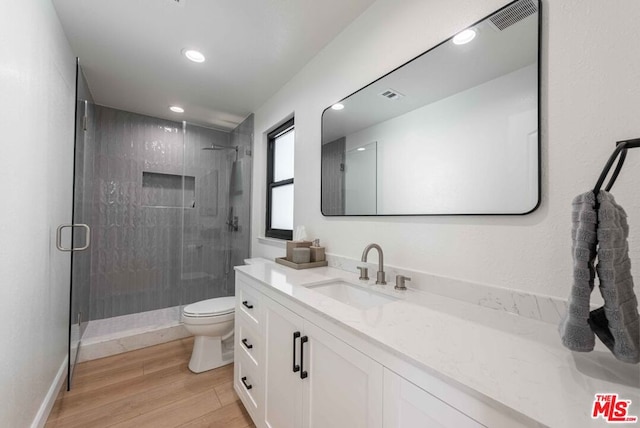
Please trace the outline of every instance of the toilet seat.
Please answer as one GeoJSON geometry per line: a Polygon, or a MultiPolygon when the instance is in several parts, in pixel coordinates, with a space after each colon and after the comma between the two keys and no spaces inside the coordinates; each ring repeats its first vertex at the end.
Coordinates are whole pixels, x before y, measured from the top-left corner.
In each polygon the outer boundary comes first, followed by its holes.
{"type": "Polygon", "coordinates": [[[182,313],[182,319],[183,324],[187,325],[198,326],[203,326],[219,324],[234,320],[235,316],[234,311],[230,313],[221,315],[203,316],[190,316],[182,313]]]}
{"type": "Polygon", "coordinates": [[[183,308],[183,316],[191,318],[210,317],[223,316],[221,315],[233,314],[235,310],[235,299],[234,295],[229,297],[220,297],[201,301],[188,305],[183,308]]]}

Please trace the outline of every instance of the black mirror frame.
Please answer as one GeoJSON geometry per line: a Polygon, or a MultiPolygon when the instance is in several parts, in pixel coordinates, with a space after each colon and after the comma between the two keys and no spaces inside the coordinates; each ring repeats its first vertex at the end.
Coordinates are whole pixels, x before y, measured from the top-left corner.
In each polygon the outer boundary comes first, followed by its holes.
{"type": "MultiPolygon", "coordinates": [[[[538,160],[537,165],[538,169],[537,180],[538,188],[536,205],[530,210],[522,213],[457,213],[435,214],[328,214],[324,212],[322,197],[322,176],[320,182],[320,196],[321,214],[325,217],[412,217],[435,216],[521,216],[530,214],[537,210],[541,204],[542,187],[541,136],[541,94],[541,83],[540,85],[541,67],[542,27],[542,22],[543,4],[542,0],[537,0],[538,4],[537,71],[537,94],[538,98],[537,107],[537,117],[538,133],[537,142],[538,160]]],[[[337,101],[324,109],[321,115],[321,136],[320,141],[322,146],[324,127],[323,129],[322,123],[325,113],[330,110],[332,105],[342,102],[353,95],[363,90],[396,71],[423,56],[442,45],[452,40],[454,35],[465,29],[461,29],[452,36],[397,67],[382,76],[359,89],[337,101]]],[[[472,27],[519,1],[520,0],[514,0],[475,22],[465,28],[472,27]]],[[[321,166],[320,170],[322,175],[322,165],[323,160],[321,155],[321,166]]]]}

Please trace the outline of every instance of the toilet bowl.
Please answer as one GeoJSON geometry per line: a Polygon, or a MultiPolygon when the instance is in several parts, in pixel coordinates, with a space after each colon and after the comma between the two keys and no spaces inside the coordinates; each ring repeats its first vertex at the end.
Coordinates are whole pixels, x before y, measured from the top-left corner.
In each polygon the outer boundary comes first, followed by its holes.
{"type": "Polygon", "coordinates": [[[185,306],[182,312],[182,321],[185,328],[195,336],[194,345],[189,365],[189,369],[196,374],[219,367],[233,362],[233,345],[235,297],[231,296],[204,300],[185,306]]]}

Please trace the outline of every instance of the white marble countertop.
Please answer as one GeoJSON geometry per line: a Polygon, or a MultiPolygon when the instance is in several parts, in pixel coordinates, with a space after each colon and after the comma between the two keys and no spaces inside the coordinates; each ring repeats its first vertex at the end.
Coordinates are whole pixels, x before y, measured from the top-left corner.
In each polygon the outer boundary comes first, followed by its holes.
{"type": "Polygon", "coordinates": [[[402,358],[413,365],[439,374],[442,379],[450,379],[542,424],[553,427],[607,427],[605,420],[591,418],[594,395],[598,393],[618,393],[621,399],[632,400],[629,415],[640,416],[640,366],[619,362],[600,344],[591,353],[573,353],[562,347],[556,326],[527,318],[420,291],[395,291],[392,284],[380,286],[358,281],[356,274],[328,267],[303,270],[295,270],[270,262],[256,262],[236,269],[315,312],[402,358]],[[397,298],[394,302],[366,310],[356,309],[305,287],[334,279],[342,279],[397,298]]]}

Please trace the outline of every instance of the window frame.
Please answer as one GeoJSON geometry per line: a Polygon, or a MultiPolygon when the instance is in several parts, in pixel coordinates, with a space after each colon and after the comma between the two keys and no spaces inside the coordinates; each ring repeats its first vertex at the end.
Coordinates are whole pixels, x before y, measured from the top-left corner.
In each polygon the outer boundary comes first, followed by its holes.
{"type": "MultiPolygon", "coordinates": [[[[272,197],[272,190],[277,187],[294,184],[294,178],[274,182],[274,176],[275,144],[277,138],[295,129],[293,117],[267,134],[267,176],[266,215],[266,219],[265,236],[269,238],[288,240],[292,240],[293,230],[281,229],[275,229],[271,227],[272,197]]],[[[295,151],[295,136],[294,138],[294,153],[295,151]]]]}

